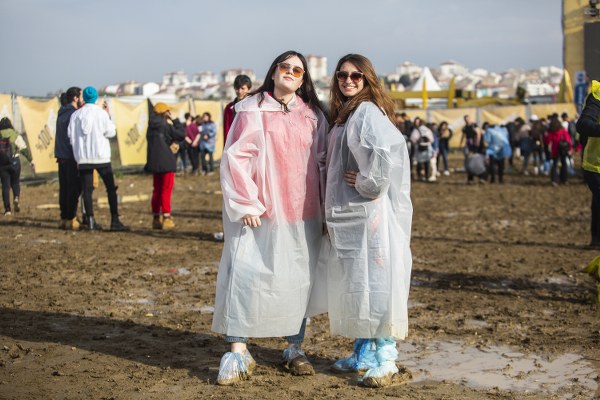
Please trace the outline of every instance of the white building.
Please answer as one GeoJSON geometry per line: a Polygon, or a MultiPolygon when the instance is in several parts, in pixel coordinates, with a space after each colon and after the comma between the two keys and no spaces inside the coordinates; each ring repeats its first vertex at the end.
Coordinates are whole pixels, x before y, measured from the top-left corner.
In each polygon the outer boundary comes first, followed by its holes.
{"type": "Polygon", "coordinates": [[[557,88],[546,82],[542,81],[526,81],[522,86],[526,91],[528,96],[545,96],[557,94],[558,91],[557,88]]]}
{"type": "Polygon", "coordinates": [[[322,56],[309,55],[306,57],[308,65],[309,73],[313,81],[322,80],[327,80],[327,58],[322,56]]]}
{"type": "Polygon", "coordinates": [[[440,65],[440,74],[448,76],[462,76],[467,74],[468,70],[464,66],[453,60],[450,60],[445,62],[440,65]]]}
{"type": "Polygon", "coordinates": [[[562,79],[563,73],[563,69],[558,67],[552,66],[547,66],[545,67],[540,67],[539,70],[540,74],[543,78],[547,78],[553,76],[560,76],[562,79]]]}
{"type": "Polygon", "coordinates": [[[185,87],[189,83],[187,75],[182,71],[175,71],[177,72],[172,72],[164,74],[162,83],[161,88],[164,88],[168,86],[185,87]]]}
{"type": "Polygon", "coordinates": [[[119,87],[119,85],[117,84],[112,84],[114,85],[109,85],[104,88],[104,93],[108,95],[117,95],[119,87]]]}
{"type": "Polygon", "coordinates": [[[201,71],[193,75],[191,85],[195,87],[199,87],[203,89],[211,86],[218,85],[219,81],[218,75],[211,71],[201,71]]]}
{"type": "Polygon", "coordinates": [[[147,82],[136,87],[134,91],[136,95],[141,95],[145,97],[148,97],[154,95],[160,91],[160,85],[154,82],[147,82]]]}
{"type": "Polygon", "coordinates": [[[236,68],[238,69],[230,69],[222,71],[221,74],[223,82],[233,85],[236,76],[241,75],[246,75],[250,78],[254,85],[256,78],[254,71],[249,69],[236,68]]]}
{"type": "Polygon", "coordinates": [[[489,76],[487,75],[490,75],[490,72],[484,69],[480,68],[477,68],[473,70],[472,69],[471,74],[482,78],[489,76]]]}
{"type": "Polygon", "coordinates": [[[407,75],[413,80],[420,76],[422,73],[422,68],[411,62],[407,61],[405,62],[404,62],[396,68],[396,71],[400,76],[407,75]]]}

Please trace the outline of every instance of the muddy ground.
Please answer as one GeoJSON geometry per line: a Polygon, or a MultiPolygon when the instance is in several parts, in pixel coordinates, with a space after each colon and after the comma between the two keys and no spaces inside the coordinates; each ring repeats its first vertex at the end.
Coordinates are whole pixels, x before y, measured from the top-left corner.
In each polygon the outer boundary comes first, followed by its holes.
{"type": "MultiPolygon", "coordinates": [[[[221,230],[221,204],[218,176],[177,177],[173,198],[176,231],[152,231],[148,200],[133,201],[151,194],[151,176],[117,174],[123,221],[133,229],[127,233],[58,231],[57,197],[57,182],[22,188],[22,212],[0,221],[0,399],[192,399],[215,398],[250,399],[351,399],[376,398],[427,399],[587,399],[599,396],[600,350],[600,312],[594,301],[595,281],[580,270],[600,252],[589,248],[590,194],[580,178],[573,177],[569,186],[552,187],[547,177],[509,175],[504,185],[465,185],[465,174],[456,172],[433,183],[414,183],[412,194],[414,209],[412,246],[414,261],[410,306],[410,332],[400,355],[413,374],[412,383],[376,390],[358,387],[353,377],[330,374],[328,365],[351,349],[351,339],[329,336],[326,315],[311,319],[304,348],[318,370],[315,377],[291,377],[277,366],[285,342],[281,339],[252,340],[249,348],[259,364],[251,380],[238,387],[215,386],[220,356],[228,349],[219,336],[210,332],[217,268],[222,246],[211,234],[221,230]],[[546,380],[551,363],[555,370],[553,383],[546,380]],[[490,353],[497,354],[495,367],[487,362],[490,353]]],[[[109,225],[108,208],[96,208],[98,222],[109,225]]],[[[460,165],[460,155],[453,156],[453,166],[460,165]]],[[[94,197],[105,197],[101,186],[94,197]]]]}

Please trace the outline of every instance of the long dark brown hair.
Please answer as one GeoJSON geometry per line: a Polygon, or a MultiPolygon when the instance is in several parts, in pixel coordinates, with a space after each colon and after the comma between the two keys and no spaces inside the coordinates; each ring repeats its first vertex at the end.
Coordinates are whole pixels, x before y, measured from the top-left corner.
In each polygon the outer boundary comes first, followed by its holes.
{"type": "Polygon", "coordinates": [[[337,64],[331,83],[330,108],[330,113],[331,119],[334,124],[344,124],[347,120],[350,114],[364,101],[370,101],[377,105],[390,120],[394,125],[394,104],[392,100],[386,92],[378,79],[372,64],[368,58],[358,54],[348,54],[340,59],[337,64]],[[359,72],[364,73],[363,77],[364,87],[361,91],[351,98],[344,96],[339,88],[336,72],[340,70],[341,67],[344,62],[349,62],[358,68],[359,72]]]}
{"type": "Polygon", "coordinates": [[[298,57],[301,61],[304,69],[303,83],[296,92],[297,95],[315,111],[320,110],[326,115],[327,115],[317,96],[315,88],[308,69],[308,64],[305,58],[301,53],[291,50],[289,50],[276,57],[272,63],[267,73],[263,84],[255,90],[250,93],[250,95],[258,95],[258,103],[259,108],[264,100],[264,92],[268,92],[273,93],[275,85],[272,77],[278,64],[294,56],[298,57]]]}
{"type": "Polygon", "coordinates": [[[563,126],[558,117],[559,116],[552,116],[550,120],[548,131],[549,132],[556,132],[562,129],[564,127],[563,126]]]}

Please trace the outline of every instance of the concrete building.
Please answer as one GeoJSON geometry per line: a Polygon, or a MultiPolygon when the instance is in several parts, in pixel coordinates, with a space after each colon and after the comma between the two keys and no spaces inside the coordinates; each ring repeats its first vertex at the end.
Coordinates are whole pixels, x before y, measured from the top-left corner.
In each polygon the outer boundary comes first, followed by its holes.
{"type": "Polygon", "coordinates": [[[163,88],[170,86],[180,87],[185,86],[189,83],[187,75],[182,71],[175,71],[177,72],[172,72],[164,74],[161,86],[163,88]]]}
{"type": "Polygon", "coordinates": [[[467,75],[468,71],[465,66],[453,60],[449,60],[441,64],[439,68],[441,75],[450,76],[458,76],[467,75]]]}
{"type": "Polygon", "coordinates": [[[407,61],[405,61],[396,68],[396,72],[401,76],[405,75],[409,76],[411,80],[414,80],[421,76],[422,72],[423,69],[415,64],[411,62],[407,61]]]}
{"type": "Polygon", "coordinates": [[[309,72],[311,77],[313,81],[328,80],[327,71],[327,58],[322,56],[310,55],[306,56],[309,72]]]}
{"type": "Polygon", "coordinates": [[[219,80],[218,75],[211,71],[201,71],[193,75],[191,85],[195,87],[199,87],[203,89],[212,86],[219,84],[219,80]]]}
{"type": "Polygon", "coordinates": [[[223,82],[232,85],[234,81],[236,76],[241,75],[246,75],[250,78],[254,85],[254,81],[256,80],[256,76],[253,70],[249,69],[237,68],[235,69],[230,69],[222,71],[221,74],[223,82]]]}
{"type": "Polygon", "coordinates": [[[146,97],[152,96],[156,94],[160,91],[160,85],[154,82],[147,82],[136,87],[135,92],[134,94],[139,95],[146,97]]]}

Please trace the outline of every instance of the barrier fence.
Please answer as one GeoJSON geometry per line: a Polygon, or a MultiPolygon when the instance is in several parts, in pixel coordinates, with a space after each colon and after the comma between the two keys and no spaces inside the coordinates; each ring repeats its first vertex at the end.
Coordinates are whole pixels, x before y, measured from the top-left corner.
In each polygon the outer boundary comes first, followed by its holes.
{"type": "MultiPolygon", "coordinates": [[[[57,97],[41,101],[8,94],[0,94],[0,118],[7,116],[12,120],[16,130],[24,134],[30,148],[36,168],[36,174],[52,174],[57,172],[57,166],[54,156],[54,144],[57,114],[60,105],[57,97]]],[[[518,117],[528,120],[534,113],[541,118],[554,113],[560,114],[565,112],[572,116],[576,113],[575,105],[570,103],[556,104],[482,107],[477,108],[431,109],[405,109],[398,112],[406,112],[411,119],[418,117],[425,121],[439,123],[446,120],[454,133],[450,143],[450,147],[458,147],[464,122],[463,118],[466,114],[480,125],[486,121],[493,124],[504,124],[518,117]]],[[[138,98],[134,100],[125,98],[107,98],[112,118],[115,123],[117,131],[116,146],[113,142],[113,164],[116,170],[122,167],[137,167],[141,169],[146,162],[146,133],[148,121],[147,100],[138,98]]],[[[223,138],[222,115],[225,102],[196,100],[190,100],[169,104],[173,109],[172,114],[183,121],[185,113],[189,112],[193,115],[200,115],[205,112],[209,112],[218,128],[214,159],[220,159],[223,147],[223,138]]],[[[30,169],[24,164],[23,175],[31,174],[30,169]]]]}

